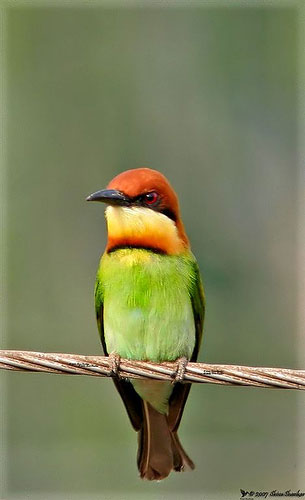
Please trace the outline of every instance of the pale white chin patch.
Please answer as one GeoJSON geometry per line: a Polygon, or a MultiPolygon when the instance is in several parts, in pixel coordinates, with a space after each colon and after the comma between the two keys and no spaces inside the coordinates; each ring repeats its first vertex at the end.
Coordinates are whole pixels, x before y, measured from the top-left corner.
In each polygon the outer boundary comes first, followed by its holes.
{"type": "Polygon", "coordinates": [[[144,228],[153,223],[165,224],[171,227],[176,230],[175,223],[165,215],[161,213],[145,207],[138,207],[134,206],[130,207],[118,206],[107,206],[106,211],[106,218],[109,223],[114,222],[119,223],[123,225],[127,224],[130,225],[136,225],[139,229],[144,228]]]}
{"type": "Polygon", "coordinates": [[[148,208],[142,207],[124,207],[108,206],[106,209],[106,217],[109,237],[115,239],[122,239],[137,238],[150,239],[153,244],[161,241],[175,251],[180,249],[182,244],[178,234],[177,228],[174,222],[165,215],[148,208]]]}

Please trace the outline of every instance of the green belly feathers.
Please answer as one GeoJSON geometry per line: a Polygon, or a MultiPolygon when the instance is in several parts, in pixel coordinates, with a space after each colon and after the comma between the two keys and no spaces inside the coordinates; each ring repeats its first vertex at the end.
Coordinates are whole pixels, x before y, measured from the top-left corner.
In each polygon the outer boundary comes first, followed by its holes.
{"type": "Polygon", "coordinates": [[[194,280],[193,271],[193,258],[191,254],[175,256],[162,255],[143,249],[126,248],[117,250],[102,257],[98,273],[99,290],[104,306],[104,334],[108,353],[114,352],[125,358],[158,362],[168,360],[174,360],[182,356],[191,357],[195,343],[195,329],[193,313],[190,295],[194,280]]]}

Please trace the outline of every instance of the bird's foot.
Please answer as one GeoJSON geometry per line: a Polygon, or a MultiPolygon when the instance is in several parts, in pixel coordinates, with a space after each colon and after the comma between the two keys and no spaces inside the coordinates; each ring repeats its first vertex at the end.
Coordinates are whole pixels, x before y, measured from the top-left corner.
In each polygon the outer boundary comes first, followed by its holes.
{"type": "Polygon", "coordinates": [[[113,377],[119,378],[119,370],[121,358],[121,356],[116,353],[110,353],[109,356],[109,366],[111,371],[110,372],[110,376],[115,376],[113,377]]]}
{"type": "Polygon", "coordinates": [[[183,382],[186,369],[188,363],[188,359],[185,357],[181,357],[176,360],[177,365],[175,374],[174,375],[174,379],[172,383],[174,384],[183,382]]]}

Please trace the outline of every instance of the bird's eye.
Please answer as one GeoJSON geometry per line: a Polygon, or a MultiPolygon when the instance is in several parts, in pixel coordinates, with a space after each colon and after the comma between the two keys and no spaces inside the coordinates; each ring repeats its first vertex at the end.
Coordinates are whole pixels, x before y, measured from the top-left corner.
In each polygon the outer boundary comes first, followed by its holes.
{"type": "Polygon", "coordinates": [[[159,196],[157,192],[149,192],[144,195],[144,200],[146,204],[151,205],[155,205],[159,200],[159,196]]]}

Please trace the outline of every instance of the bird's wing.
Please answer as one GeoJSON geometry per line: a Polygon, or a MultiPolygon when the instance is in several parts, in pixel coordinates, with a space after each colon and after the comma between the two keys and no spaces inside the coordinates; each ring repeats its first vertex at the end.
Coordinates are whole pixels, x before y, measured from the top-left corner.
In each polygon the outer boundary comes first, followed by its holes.
{"type": "MultiPolygon", "coordinates": [[[[114,383],[123,401],[132,425],[137,432],[142,426],[143,414],[142,401],[139,395],[137,394],[132,385],[128,380],[113,378],[114,383]]],[[[107,351],[104,334],[103,315],[103,296],[101,283],[97,277],[95,289],[95,307],[98,327],[103,348],[105,355],[109,355],[107,351]]]]}
{"type": "MultiPolygon", "coordinates": [[[[190,296],[191,299],[194,317],[196,339],[194,348],[191,359],[194,363],[197,359],[202,338],[203,327],[205,308],[205,299],[203,287],[197,262],[194,257],[193,266],[193,284],[190,296]]],[[[168,420],[170,429],[174,432],[178,429],[188,395],[191,387],[191,383],[177,383],[174,388],[169,401],[169,411],[168,420]]]]}

